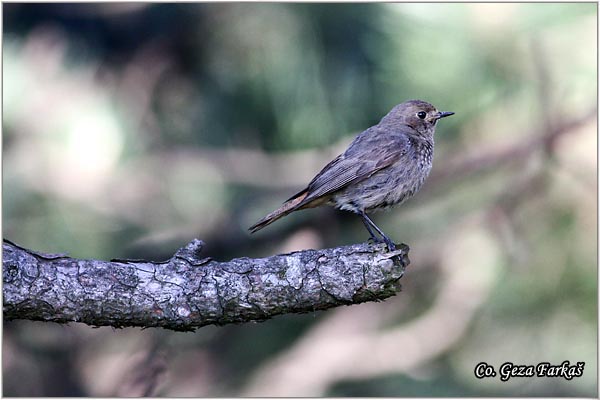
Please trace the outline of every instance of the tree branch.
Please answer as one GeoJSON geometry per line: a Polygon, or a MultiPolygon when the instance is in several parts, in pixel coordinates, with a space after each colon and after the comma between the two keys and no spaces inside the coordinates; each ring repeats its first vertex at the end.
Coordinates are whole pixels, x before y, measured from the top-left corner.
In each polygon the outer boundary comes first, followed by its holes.
{"type": "Polygon", "coordinates": [[[137,327],[161,327],[174,330],[193,330],[202,326],[265,320],[280,314],[309,312],[338,306],[385,299],[400,290],[399,280],[408,264],[408,246],[402,245],[395,252],[385,252],[383,245],[360,244],[321,250],[307,250],[258,259],[241,258],[222,263],[199,256],[204,242],[195,239],[164,262],[125,260],[104,261],[75,259],[62,254],[46,254],[25,249],[4,239],[3,246],[3,274],[4,316],[6,320],[23,319],[58,322],[81,322],[94,326],[137,327]]]}

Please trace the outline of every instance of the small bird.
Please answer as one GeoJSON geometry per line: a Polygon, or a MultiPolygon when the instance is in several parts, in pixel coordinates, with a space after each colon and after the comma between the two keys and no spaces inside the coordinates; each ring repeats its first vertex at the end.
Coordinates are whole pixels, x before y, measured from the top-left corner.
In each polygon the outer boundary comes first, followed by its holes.
{"type": "Polygon", "coordinates": [[[437,121],[455,113],[438,111],[433,105],[421,100],[409,100],[396,106],[375,125],[362,132],[355,138],[346,151],[327,164],[312,180],[307,187],[288,199],[281,207],[269,214],[249,228],[252,234],[293,211],[329,204],[337,209],[350,211],[359,214],[372,239],[378,243],[384,241],[390,251],[395,250],[395,245],[369,217],[367,213],[384,209],[401,203],[415,194],[423,184],[431,169],[434,147],[434,134],[437,121]],[[374,230],[382,237],[376,237],[374,230]]]}

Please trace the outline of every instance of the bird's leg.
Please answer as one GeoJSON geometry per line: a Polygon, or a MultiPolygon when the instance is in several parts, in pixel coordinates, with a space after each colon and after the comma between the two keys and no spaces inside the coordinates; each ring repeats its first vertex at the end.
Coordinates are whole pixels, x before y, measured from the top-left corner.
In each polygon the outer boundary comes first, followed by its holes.
{"type": "Polygon", "coordinates": [[[395,245],[391,239],[383,233],[383,232],[367,215],[364,211],[360,211],[361,216],[364,224],[371,236],[376,242],[381,242],[375,236],[371,228],[371,227],[375,229],[381,236],[383,240],[387,246],[389,251],[393,251],[396,249],[395,245]]]}
{"type": "Polygon", "coordinates": [[[370,225],[367,219],[366,218],[366,214],[363,213],[365,212],[361,212],[360,215],[361,215],[361,219],[365,227],[368,231],[370,235],[370,239],[371,239],[376,243],[378,243],[382,241],[382,240],[377,237],[376,236],[372,230],[370,225]]]}

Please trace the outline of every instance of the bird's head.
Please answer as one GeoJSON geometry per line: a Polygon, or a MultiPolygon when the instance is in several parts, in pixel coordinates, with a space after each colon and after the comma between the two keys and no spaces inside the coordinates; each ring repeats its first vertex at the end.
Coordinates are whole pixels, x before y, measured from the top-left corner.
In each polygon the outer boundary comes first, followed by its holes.
{"type": "Polygon", "coordinates": [[[437,121],[440,119],[454,114],[454,112],[449,112],[439,111],[431,104],[421,100],[409,100],[396,106],[381,120],[380,125],[400,126],[403,125],[412,128],[418,133],[422,135],[433,135],[437,121]]]}

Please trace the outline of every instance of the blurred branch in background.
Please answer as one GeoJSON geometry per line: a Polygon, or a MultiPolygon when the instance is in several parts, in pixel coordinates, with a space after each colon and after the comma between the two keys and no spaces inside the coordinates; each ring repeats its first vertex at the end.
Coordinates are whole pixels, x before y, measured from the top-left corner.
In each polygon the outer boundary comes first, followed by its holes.
{"type": "Polygon", "coordinates": [[[134,355],[131,359],[126,361],[127,367],[123,368],[125,372],[119,378],[115,379],[116,383],[112,390],[111,395],[115,397],[147,397],[154,396],[161,381],[164,381],[164,375],[168,368],[167,357],[162,348],[162,343],[156,339],[148,344],[147,349],[134,355]]]}
{"type": "Polygon", "coordinates": [[[456,160],[449,160],[444,169],[437,169],[430,178],[432,188],[443,188],[454,182],[466,179],[471,174],[481,174],[493,169],[505,167],[511,167],[516,163],[521,162],[532,156],[539,151],[546,151],[553,148],[556,141],[563,135],[578,132],[579,128],[596,121],[597,107],[590,109],[577,118],[561,121],[557,126],[547,129],[546,124],[541,132],[524,132],[518,136],[526,139],[520,139],[511,144],[499,149],[497,147],[477,150],[477,154],[462,156],[456,160]]]}

